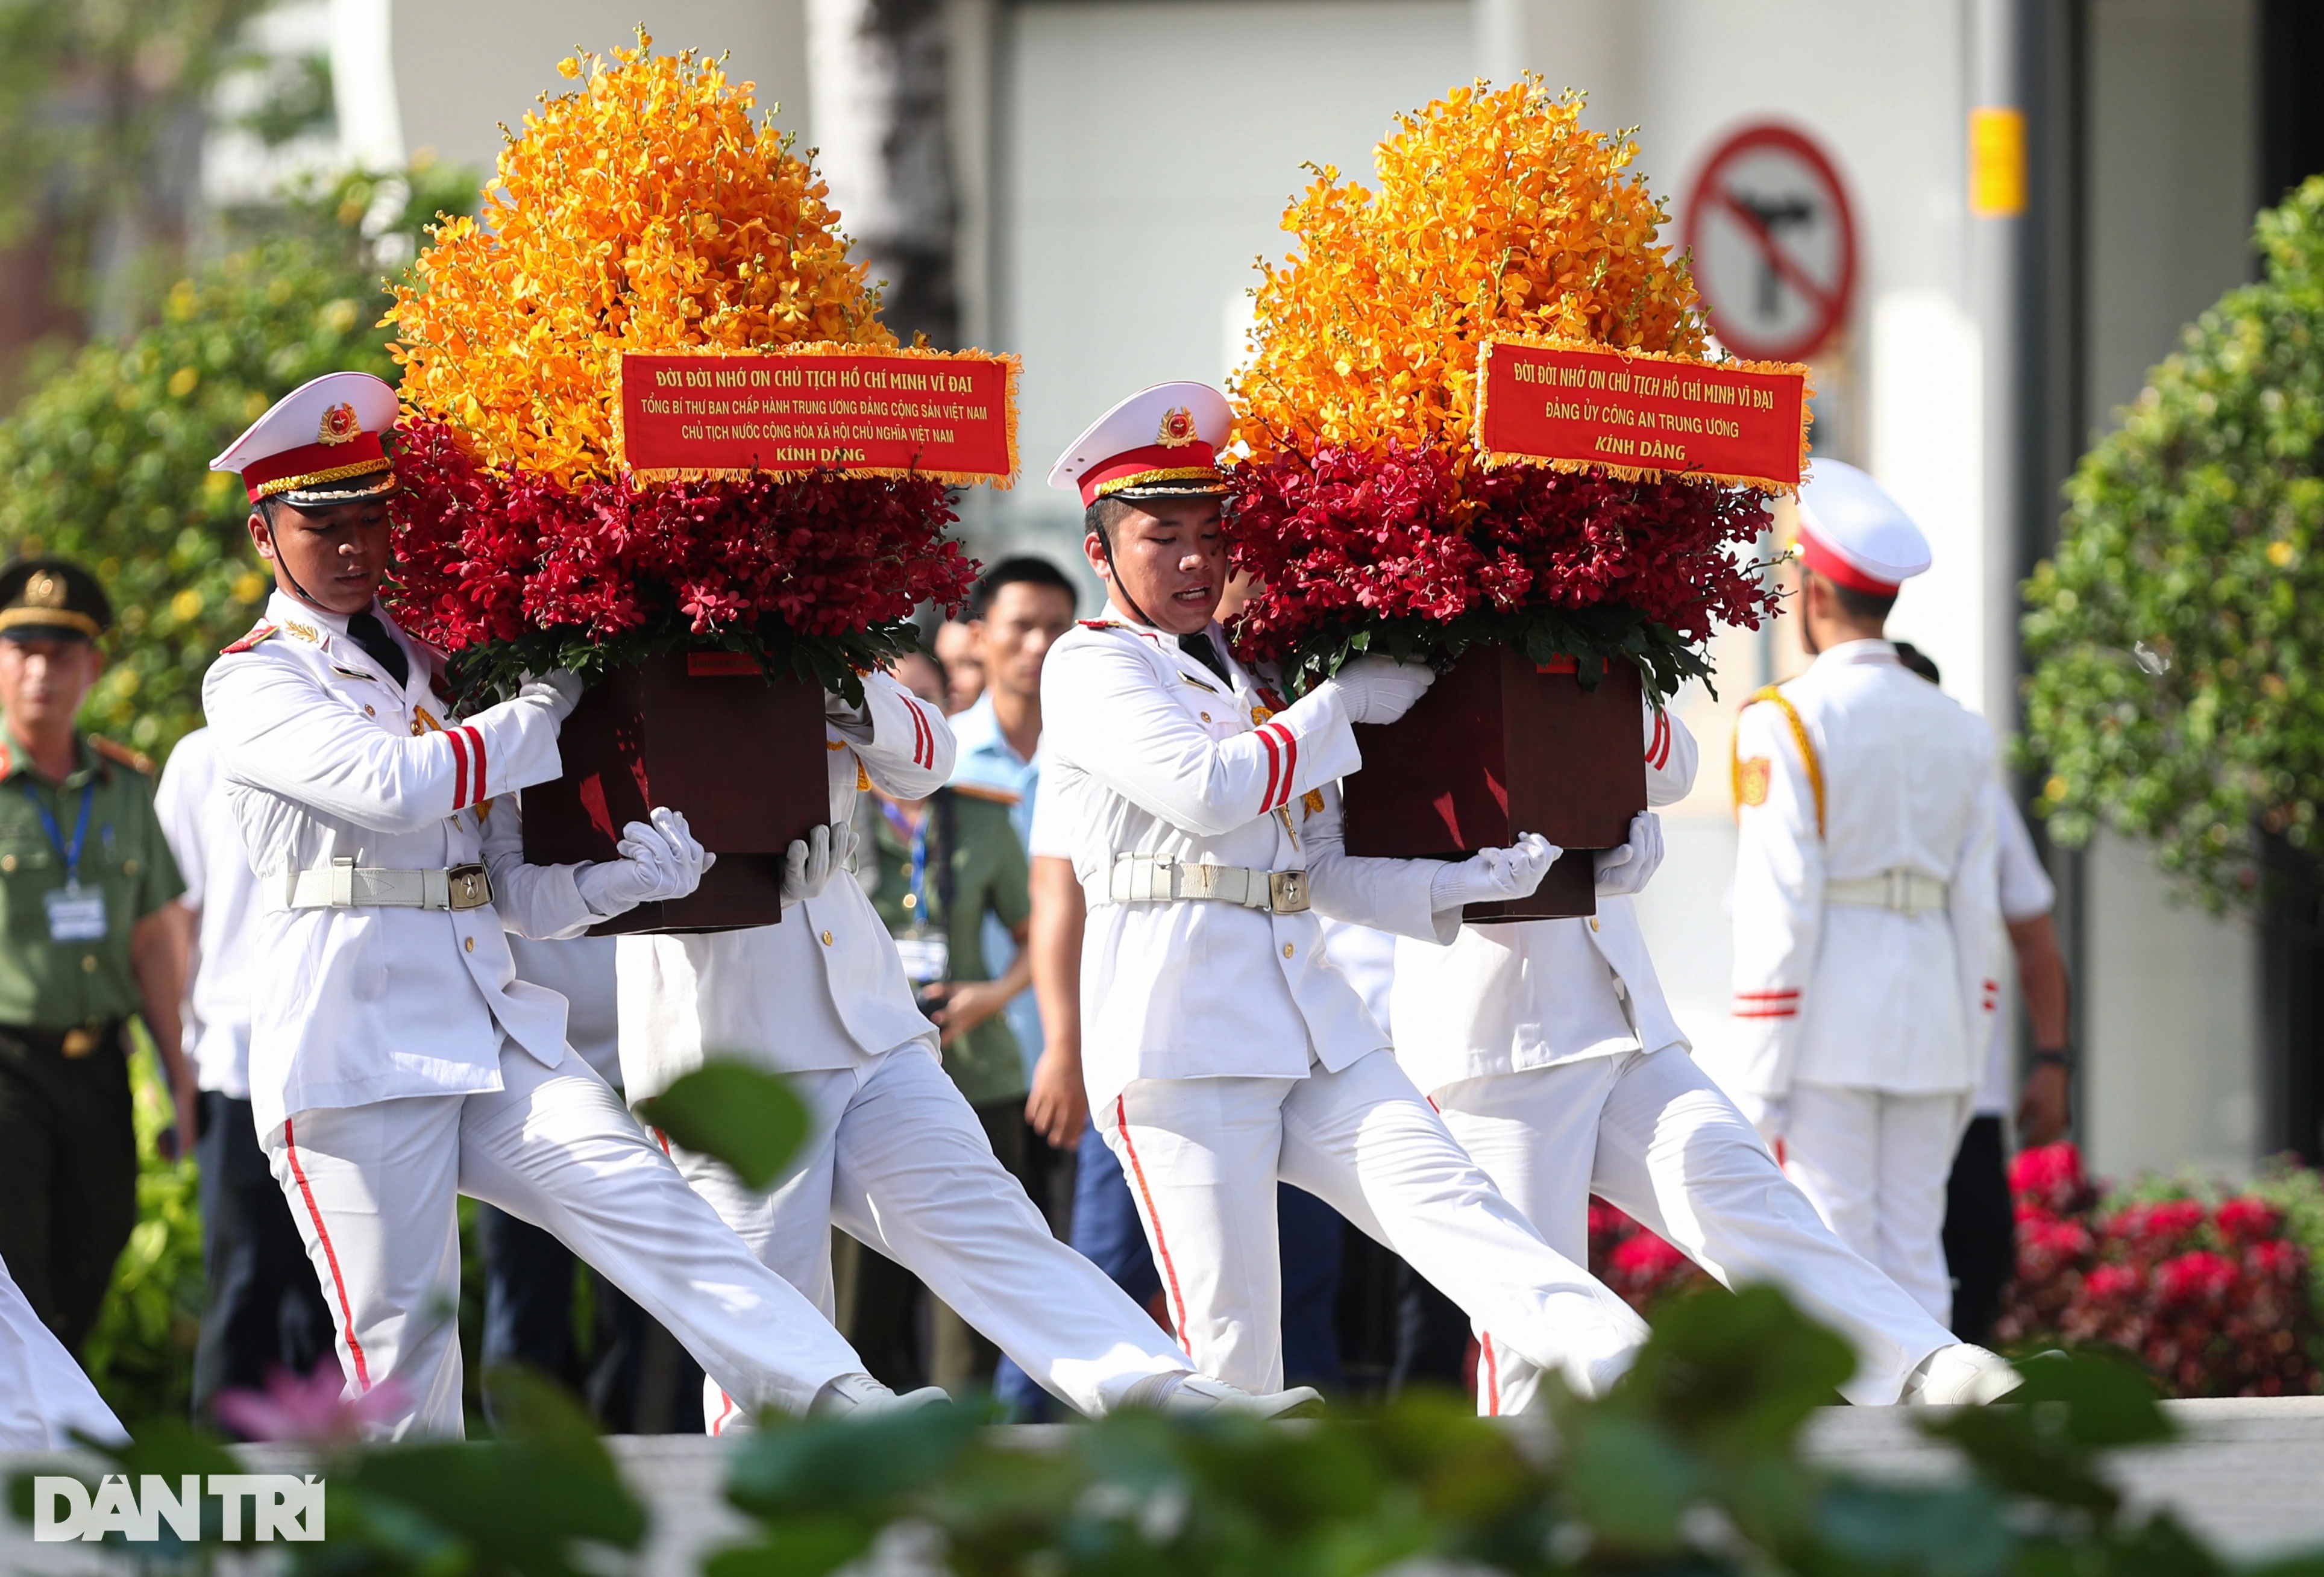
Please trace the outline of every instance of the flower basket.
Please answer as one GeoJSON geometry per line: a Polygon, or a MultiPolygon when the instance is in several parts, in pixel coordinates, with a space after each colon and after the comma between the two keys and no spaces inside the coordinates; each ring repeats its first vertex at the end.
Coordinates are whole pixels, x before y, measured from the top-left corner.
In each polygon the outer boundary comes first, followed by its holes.
{"type": "Polygon", "coordinates": [[[621,828],[658,804],[682,807],[696,835],[719,856],[696,892],[681,901],[643,905],[593,930],[592,935],[723,929],[779,921],[783,851],[829,816],[822,686],[787,676],[769,680],[757,661],[737,652],[712,650],[659,656],[613,669],[586,694],[559,734],[565,776],[525,792],[525,854],[535,864],[613,860],[621,828]]]}
{"type": "Polygon", "coordinates": [[[525,792],[528,856],[549,862],[611,857],[618,828],[655,803],[680,809],[719,862],[689,900],[633,912],[609,930],[701,929],[778,922],[780,851],[829,813],[820,692],[861,698],[861,674],[914,645],[913,610],[962,601],[976,569],[946,530],[955,519],[949,486],[971,470],[930,456],[958,447],[955,414],[992,438],[977,475],[1013,472],[1013,364],[964,369],[895,344],[814,170],[754,110],[752,88],[690,53],[656,57],[642,32],[636,47],[561,63],[576,90],[544,101],[503,152],[481,218],[446,220],[396,293],[394,354],[402,366],[395,609],[404,626],[447,653],[464,701],[508,694],[522,673],[568,668],[592,684],[562,735],[566,778],[525,792]]]}
{"type": "Polygon", "coordinates": [[[1639,696],[1660,703],[1689,678],[1709,676],[1700,650],[1721,622],[1754,628],[1775,604],[1750,553],[1769,522],[1766,495],[1799,479],[1804,373],[1714,361],[1686,264],[1656,238],[1666,216],[1630,166],[1636,148],[1582,127],[1579,97],[1549,96],[1531,76],[1504,91],[1466,88],[1400,119],[1374,155],[1379,189],[1365,190],[1326,166],[1284,217],[1301,250],[1264,271],[1249,362],[1233,383],[1242,459],[1231,468],[1230,533],[1236,560],[1259,584],[1234,632],[1244,657],[1278,662],[1297,692],[1362,652],[1431,663],[1441,678],[1405,721],[1368,743],[1365,771],[1349,780],[1348,848],[1358,854],[1461,854],[1536,830],[1572,850],[1532,901],[1495,919],[1588,914],[1595,908],[1585,851],[1618,844],[1645,800],[1639,696]]]}
{"type": "Polygon", "coordinates": [[[1471,922],[1579,917],[1595,913],[1592,851],[1623,843],[1631,819],[1646,804],[1637,675],[1626,665],[1609,665],[1585,688],[1575,663],[1536,665],[1506,645],[1480,645],[1457,659],[1415,706],[1395,724],[1357,730],[1366,768],[1346,780],[1346,840],[1352,853],[1400,858],[1460,857],[1479,848],[1506,845],[1532,831],[1569,850],[1533,896],[1515,902],[1470,905],[1463,917],[1471,922]]]}

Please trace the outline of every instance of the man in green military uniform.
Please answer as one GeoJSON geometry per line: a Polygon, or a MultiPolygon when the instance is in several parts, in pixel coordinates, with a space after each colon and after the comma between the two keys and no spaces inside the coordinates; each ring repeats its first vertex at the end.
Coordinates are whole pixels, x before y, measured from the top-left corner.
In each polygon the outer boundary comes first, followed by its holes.
{"type": "Polygon", "coordinates": [[[134,752],[78,732],[76,715],[104,666],[97,641],[113,622],[108,600],[94,576],[69,561],[44,558],[0,567],[0,1259],[42,1320],[76,1353],[95,1323],[118,1256],[135,1223],[137,1165],[126,1059],[128,1015],[141,1012],[161,1055],[175,1102],[176,1128],[164,1142],[189,1151],[193,1140],[193,1079],[180,1046],[183,910],[171,902],[184,889],[153,811],[152,764],[134,752]]]}

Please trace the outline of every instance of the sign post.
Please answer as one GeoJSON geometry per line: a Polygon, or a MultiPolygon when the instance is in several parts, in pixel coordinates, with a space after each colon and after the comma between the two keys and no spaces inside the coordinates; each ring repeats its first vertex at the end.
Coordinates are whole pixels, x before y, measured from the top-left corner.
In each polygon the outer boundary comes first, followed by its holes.
{"type": "Polygon", "coordinates": [[[1720,342],[1738,355],[1779,362],[1805,361],[1845,326],[1858,263],[1850,208],[1832,161],[1812,140],[1785,124],[1759,124],[1732,134],[1712,152],[1686,204],[1682,242],[1692,255],[1694,276],[1720,342]]]}

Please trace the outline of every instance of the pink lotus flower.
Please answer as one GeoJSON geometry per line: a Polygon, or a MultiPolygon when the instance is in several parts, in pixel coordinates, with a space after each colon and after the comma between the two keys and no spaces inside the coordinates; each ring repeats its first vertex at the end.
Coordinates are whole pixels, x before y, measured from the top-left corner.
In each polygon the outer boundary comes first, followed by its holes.
{"type": "Polygon", "coordinates": [[[247,1439],[318,1445],[349,1444],[374,1433],[373,1426],[406,1411],[407,1396],[392,1379],[350,1397],[336,1364],[325,1364],[303,1378],[279,1368],[268,1376],[265,1391],[227,1390],[219,1396],[215,1407],[219,1418],[247,1439]]]}

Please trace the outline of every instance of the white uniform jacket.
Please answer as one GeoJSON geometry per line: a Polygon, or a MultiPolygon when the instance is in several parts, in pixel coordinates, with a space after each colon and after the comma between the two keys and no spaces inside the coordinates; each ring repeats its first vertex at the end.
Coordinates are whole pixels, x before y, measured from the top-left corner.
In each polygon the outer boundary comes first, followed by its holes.
{"type": "Polygon", "coordinates": [[[560,776],[557,721],[545,700],[521,697],[456,720],[433,687],[440,659],[380,615],[408,657],[409,682],[400,687],[346,632],[346,622],[276,592],[263,623],[216,660],[205,679],[204,703],[230,801],[260,891],[251,955],[250,1093],[262,1137],[300,1111],[501,1088],[500,1042],[503,1033],[548,1066],[564,1055],[566,1003],[557,993],[517,981],[503,927],[537,937],[576,934],[595,920],[575,887],[577,867],[526,865],[515,790],[560,776]],[[267,896],[288,872],[325,868],[342,856],[370,869],[425,870],[482,862],[489,869],[493,903],[461,912],[377,907],[283,910],[267,896]]]}
{"type": "Polygon", "coordinates": [[[219,772],[212,731],[203,727],[188,733],[172,748],[155,792],[155,811],[187,889],[180,900],[200,917],[182,1019],[185,1047],[194,1065],[198,1088],[247,1101],[250,1094],[248,1056],[251,1010],[248,971],[258,908],[255,881],[219,772]]]}
{"type": "MultiPolygon", "coordinates": [[[[1597,1056],[1689,1046],[1665,999],[1630,897],[1600,898],[1595,917],[1462,926],[1449,948],[1406,936],[1397,942],[1392,994],[1397,1057],[1417,1087],[1427,1093],[1466,1079],[1513,1073],[1597,1056]]],[[[1699,753],[1692,734],[1675,716],[1644,708],[1647,796],[1650,806],[1673,804],[1690,792],[1699,753]]]]}
{"type": "MultiPolygon", "coordinates": [[[[620,1053],[625,1095],[633,1102],[656,1095],[712,1055],[744,1059],[777,1072],[844,1069],[916,1040],[936,1054],[938,1033],[917,1005],[896,946],[859,882],[837,872],[819,895],[787,908],[777,925],[713,934],[623,936],[618,945],[620,1053]]],[[[955,743],[943,715],[883,672],[865,674],[866,714],[859,720],[826,724],[830,822],[850,822],[861,791],[873,785],[899,799],[921,799],[949,780],[955,743]]]]}
{"type": "MultiPolygon", "coordinates": [[[[1317,911],[1388,931],[1435,935],[1427,896],[1434,862],[1352,859],[1338,853],[1338,779],[1362,765],[1342,699],[1327,687],[1286,708],[1278,691],[1228,657],[1229,681],[1180,650],[1175,635],[1111,620],[1084,622],[1053,646],[1043,668],[1044,784],[1070,835],[1073,863],[1091,899],[1083,952],[1084,1070],[1091,1102],[1102,1106],[1137,1079],[1305,1076],[1313,1061],[1335,1071],[1389,1044],[1350,982],[1325,958],[1317,911]],[[1116,853],[1170,854],[1184,863],[1309,872],[1313,911],[1282,915],[1215,900],[1115,903],[1102,900],[1116,853]]],[[[1214,622],[1210,639],[1223,656],[1227,638],[1214,622]]]]}
{"type": "Polygon", "coordinates": [[[1748,704],[1738,721],[1733,769],[1740,836],[1733,895],[1734,991],[1729,1086],[1750,1095],[1780,1099],[1798,1082],[1910,1095],[1968,1092],[1977,1084],[1987,1038],[1998,916],[1995,828],[1987,789],[1996,748],[1986,723],[1901,666],[1886,641],[1855,641],[1825,650],[1804,674],[1748,704]],[[1829,884],[1881,880],[1889,872],[1946,883],[1942,905],[1912,912],[1860,901],[1828,901],[1829,884]]]}

